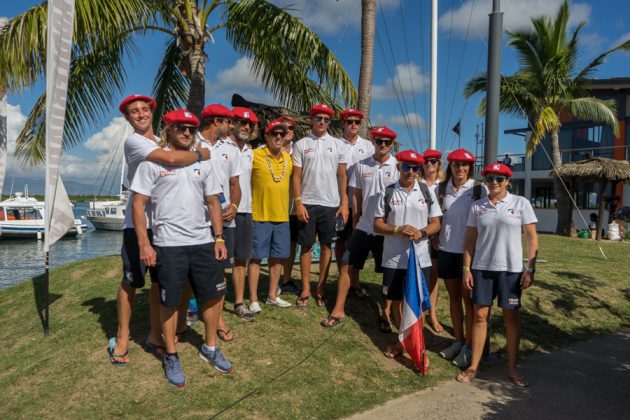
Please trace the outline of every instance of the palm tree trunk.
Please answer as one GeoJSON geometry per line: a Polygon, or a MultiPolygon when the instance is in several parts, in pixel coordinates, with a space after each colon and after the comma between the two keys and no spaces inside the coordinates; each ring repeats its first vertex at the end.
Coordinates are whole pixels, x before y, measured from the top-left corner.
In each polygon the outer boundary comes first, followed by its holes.
{"type": "MultiPolygon", "coordinates": [[[[359,81],[358,94],[358,102],[357,107],[369,118],[371,99],[371,91],[373,75],[374,51],[375,26],[376,16],[376,0],[362,0],[362,15],[361,38],[361,60],[359,81]]],[[[367,121],[363,120],[362,131],[364,135],[367,130],[367,121]]]]}
{"type": "Polygon", "coordinates": [[[187,103],[187,109],[199,117],[201,117],[201,112],[204,106],[205,100],[205,71],[206,55],[204,51],[204,46],[205,42],[202,39],[197,41],[193,47],[189,58],[190,62],[191,70],[189,75],[190,79],[190,84],[189,95],[187,103]]]}
{"type": "MultiPolygon", "coordinates": [[[[573,210],[571,204],[569,195],[559,177],[554,177],[554,191],[556,200],[557,212],[557,221],[556,234],[566,236],[571,236],[572,218],[573,210]]],[[[559,141],[559,135],[560,127],[555,127],[551,133],[551,154],[553,165],[558,168],[562,163],[559,141]]]]}

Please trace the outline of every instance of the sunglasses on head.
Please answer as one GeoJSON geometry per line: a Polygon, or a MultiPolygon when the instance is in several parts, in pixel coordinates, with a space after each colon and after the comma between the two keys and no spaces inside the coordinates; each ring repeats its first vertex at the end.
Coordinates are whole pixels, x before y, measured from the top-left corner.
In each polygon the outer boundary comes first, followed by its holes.
{"type": "Polygon", "coordinates": [[[375,139],[374,141],[376,145],[383,145],[388,146],[392,145],[393,141],[392,139],[386,139],[378,138],[380,139],[375,139]]]}
{"type": "Polygon", "coordinates": [[[439,161],[438,159],[434,158],[425,158],[425,164],[431,164],[433,165],[438,163],[439,161]]]}
{"type": "Polygon", "coordinates": [[[316,116],[314,118],[315,121],[320,122],[330,123],[331,122],[331,118],[328,117],[316,116]]]}
{"type": "Polygon", "coordinates": [[[506,181],[507,180],[507,176],[499,175],[495,176],[491,175],[487,176],[486,175],[485,180],[489,183],[491,183],[496,182],[500,184],[506,181]]]}
{"type": "Polygon", "coordinates": [[[344,121],[346,125],[361,125],[362,120],[346,120],[344,121]]]}
{"type": "Polygon", "coordinates": [[[240,125],[244,126],[248,126],[252,127],[256,124],[251,121],[242,119],[234,119],[234,122],[240,125]]]}
{"type": "Polygon", "coordinates": [[[404,172],[410,171],[417,172],[420,170],[420,166],[418,165],[416,165],[402,164],[401,167],[404,172]]]}
{"type": "Polygon", "coordinates": [[[186,125],[184,124],[176,124],[175,127],[178,132],[183,133],[185,133],[187,129],[191,135],[197,133],[198,129],[198,127],[186,125]]]}

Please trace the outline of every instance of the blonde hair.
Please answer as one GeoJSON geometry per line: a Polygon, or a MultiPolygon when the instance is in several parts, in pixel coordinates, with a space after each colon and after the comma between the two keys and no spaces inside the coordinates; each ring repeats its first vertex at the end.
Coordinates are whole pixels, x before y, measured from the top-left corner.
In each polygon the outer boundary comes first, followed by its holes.
{"type": "MultiPolygon", "coordinates": [[[[160,132],[158,145],[162,148],[166,148],[169,144],[170,143],[169,138],[169,129],[174,125],[170,124],[172,125],[165,125],[160,132]]],[[[196,148],[199,143],[199,140],[198,140],[196,135],[195,135],[191,144],[191,150],[195,148],[196,148]]]]}
{"type": "MultiPolygon", "coordinates": [[[[436,180],[437,182],[441,182],[445,179],[445,175],[442,168],[442,163],[441,159],[437,159],[438,165],[436,180]]],[[[419,177],[423,179],[424,179],[425,176],[424,165],[421,165],[419,173],[419,177]]]]}

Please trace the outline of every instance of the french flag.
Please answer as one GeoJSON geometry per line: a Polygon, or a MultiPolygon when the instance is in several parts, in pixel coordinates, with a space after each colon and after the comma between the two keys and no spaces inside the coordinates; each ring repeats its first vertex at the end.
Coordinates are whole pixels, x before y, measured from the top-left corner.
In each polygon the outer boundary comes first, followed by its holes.
{"type": "Polygon", "coordinates": [[[423,328],[422,313],[430,308],[430,300],[426,280],[423,275],[414,250],[414,243],[412,242],[410,247],[402,312],[401,326],[399,336],[399,340],[415,365],[424,376],[427,372],[425,368],[425,345],[423,333],[423,328]]]}

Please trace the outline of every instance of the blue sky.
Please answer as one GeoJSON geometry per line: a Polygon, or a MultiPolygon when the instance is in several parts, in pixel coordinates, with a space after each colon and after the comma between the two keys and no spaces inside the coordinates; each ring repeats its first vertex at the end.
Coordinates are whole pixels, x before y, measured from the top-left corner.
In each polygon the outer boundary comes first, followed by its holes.
{"type": "MultiPolygon", "coordinates": [[[[387,124],[396,131],[403,146],[424,150],[427,146],[429,110],[429,78],[430,0],[378,0],[376,53],[372,107],[370,118],[373,124],[387,124]],[[394,95],[393,84],[402,87],[403,97],[394,95]]],[[[484,119],[475,114],[481,96],[465,100],[462,95],[463,85],[468,78],[485,69],[487,57],[487,26],[493,0],[440,0],[439,13],[440,18],[438,72],[438,148],[445,151],[457,148],[457,138],[451,129],[461,117],[461,146],[475,152],[475,132],[484,119]]],[[[272,0],[277,5],[291,7],[291,13],[303,19],[304,23],[316,31],[341,62],[352,79],[358,84],[360,53],[360,0],[272,0]]],[[[236,54],[224,38],[224,30],[214,33],[214,43],[208,46],[206,103],[229,103],[232,93],[238,93],[251,100],[274,103],[274,99],[261,87],[261,83],[249,74],[249,59],[236,54]]],[[[630,23],[626,21],[630,7],[624,0],[577,0],[571,2],[572,26],[583,20],[588,22],[581,34],[583,64],[588,63],[595,55],[630,37],[630,23]]],[[[62,170],[63,178],[88,183],[92,182],[107,159],[118,138],[123,121],[114,105],[111,112],[101,116],[99,123],[85,131],[85,142],[66,153],[62,170]]],[[[165,40],[162,35],[151,34],[136,40],[142,55],[128,65],[126,93],[150,93],[165,40]]],[[[500,5],[504,15],[504,28],[511,29],[526,25],[532,16],[543,14],[554,15],[562,0],[503,0],[500,5]]],[[[45,87],[41,80],[35,87],[19,95],[10,93],[8,118],[10,151],[15,138],[36,99],[45,87]]],[[[498,152],[522,153],[525,147],[521,138],[502,134],[503,130],[525,126],[525,121],[501,116],[498,152]]],[[[623,52],[611,56],[596,75],[600,78],[630,76],[627,63],[630,54],[623,52]]],[[[10,18],[40,2],[25,0],[4,2],[0,15],[10,18]]],[[[503,50],[502,73],[511,74],[518,68],[514,53],[506,46],[503,50]]],[[[11,176],[23,176],[24,172],[10,156],[5,185],[10,182],[11,176]]],[[[28,176],[41,177],[42,169],[35,169],[28,176]]]]}

